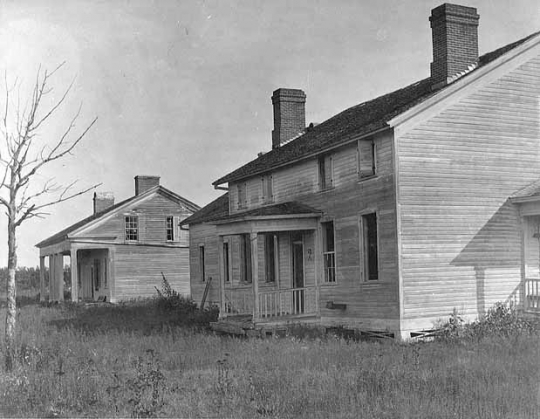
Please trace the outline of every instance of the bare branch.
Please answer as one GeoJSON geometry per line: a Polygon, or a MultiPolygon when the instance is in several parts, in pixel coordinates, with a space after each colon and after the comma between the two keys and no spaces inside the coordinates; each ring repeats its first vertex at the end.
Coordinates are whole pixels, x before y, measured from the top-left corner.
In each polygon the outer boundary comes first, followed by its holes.
{"type": "Polygon", "coordinates": [[[28,218],[37,216],[43,208],[49,207],[72,199],[76,197],[84,194],[102,185],[101,184],[97,184],[78,192],[65,196],[66,191],[75,183],[73,183],[67,187],[65,191],[60,195],[60,197],[52,201],[39,205],[35,204],[31,206],[23,212],[19,219],[15,221],[15,226],[17,227],[28,218]]]}

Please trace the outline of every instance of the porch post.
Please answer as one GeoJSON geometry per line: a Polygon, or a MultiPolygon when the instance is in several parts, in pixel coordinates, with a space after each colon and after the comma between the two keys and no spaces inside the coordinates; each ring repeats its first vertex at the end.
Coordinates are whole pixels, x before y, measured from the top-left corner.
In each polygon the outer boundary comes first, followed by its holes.
{"type": "Polygon", "coordinates": [[[254,312],[253,316],[254,320],[259,317],[258,282],[258,233],[250,233],[251,253],[252,275],[252,283],[254,299],[254,312]]]}
{"type": "Polygon", "coordinates": [[[55,254],[53,254],[49,256],[49,301],[56,301],[56,291],[57,285],[56,287],[55,265],[55,254]]]}
{"type": "Polygon", "coordinates": [[[320,315],[319,292],[320,292],[319,285],[322,281],[322,277],[324,270],[324,261],[322,255],[322,228],[320,222],[314,232],[315,235],[314,240],[314,257],[315,279],[315,308],[317,315],[320,315]]]}
{"type": "MultiPolygon", "coordinates": [[[[78,302],[78,269],[77,252],[77,248],[72,248],[71,251],[71,302],[78,302]]],[[[106,265],[103,269],[107,269],[106,265]]]]}
{"type": "Polygon", "coordinates": [[[58,288],[58,300],[60,301],[64,301],[64,285],[63,276],[64,272],[63,255],[60,253],[56,255],[57,257],[57,265],[56,269],[58,288]]]}
{"type": "Polygon", "coordinates": [[[46,291],[45,282],[45,258],[44,256],[40,256],[39,261],[40,259],[40,301],[43,302],[45,301],[45,295],[46,291]]]}
{"type": "Polygon", "coordinates": [[[223,248],[224,240],[223,236],[219,235],[218,238],[218,267],[219,275],[220,297],[220,310],[219,317],[226,317],[225,314],[225,277],[224,266],[225,266],[223,258],[224,257],[223,252],[223,248]]]}

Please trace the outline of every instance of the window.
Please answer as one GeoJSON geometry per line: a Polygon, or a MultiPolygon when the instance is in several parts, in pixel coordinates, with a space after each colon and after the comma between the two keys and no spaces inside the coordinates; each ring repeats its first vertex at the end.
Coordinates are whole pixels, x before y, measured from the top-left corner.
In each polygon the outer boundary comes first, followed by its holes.
{"type": "Polygon", "coordinates": [[[223,246],[223,250],[224,276],[225,282],[230,282],[230,266],[229,243],[224,241],[223,246]]]}
{"type": "Polygon", "coordinates": [[[359,140],[357,149],[358,159],[358,172],[360,178],[365,178],[374,176],[376,173],[376,146],[374,140],[359,140]]]}
{"type": "Polygon", "coordinates": [[[276,278],[276,259],[277,237],[273,234],[265,234],[264,238],[265,262],[265,278],[266,282],[275,282],[276,278]]]}
{"type": "Polygon", "coordinates": [[[169,241],[174,241],[175,237],[174,232],[174,219],[172,216],[168,216],[166,219],[166,240],[169,241]]]}
{"type": "Polygon", "coordinates": [[[199,262],[200,280],[205,283],[205,250],[204,245],[200,245],[199,248],[199,262]]]}
{"type": "Polygon", "coordinates": [[[273,194],[273,176],[269,174],[262,177],[262,198],[264,203],[269,203],[273,202],[274,199],[273,194]]]}
{"type": "Polygon", "coordinates": [[[238,207],[239,209],[246,208],[247,206],[247,197],[246,184],[244,183],[238,183],[237,185],[238,203],[238,207]]]}
{"type": "Polygon", "coordinates": [[[324,274],[324,283],[332,283],[336,282],[335,248],[334,231],[334,223],[331,221],[322,223],[323,243],[324,274]]]}
{"type": "Polygon", "coordinates": [[[319,190],[325,190],[329,189],[333,187],[333,163],[331,155],[320,156],[318,161],[319,171],[319,190]]]}
{"type": "Polygon", "coordinates": [[[378,269],[378,243],[377,220],[376,213],[362,215],[363,242],[364,258],[364,276],[366,280],[379,280],[378,269]]]}
{"type": "Polygon", "coordinates": [[[137,241],[138,239],[138,217],[129,215],[125,217],[125,240],[128,241],[137,241]]]}
{"type": "Polygon", "coordinates": [[[240,236],[240,249],[241,281],[251,283],[252,281],[251,253],[251,247],[250,238],[248,234],[244,234],[240,236]]]}

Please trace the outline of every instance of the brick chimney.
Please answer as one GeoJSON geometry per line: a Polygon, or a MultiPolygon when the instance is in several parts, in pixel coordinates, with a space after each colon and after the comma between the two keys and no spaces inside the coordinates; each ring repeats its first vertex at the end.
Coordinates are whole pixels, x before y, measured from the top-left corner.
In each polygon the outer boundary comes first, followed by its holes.
{"type": "Polygon", "coordinates": [[[302,90],[296,89],[291,89],[281,88],[274,91],[272,97],[274,120],[274,129],[272,132],[272,148],[274,149],[279,147],[284,143],[302,133],[305,129],[305,107],[306,95],[302,90]]]}
{"type": "Polygon", "coordinates": [[[114,200],[115,202],[114,196],[112,192],[95,192],[93,198],[93,204],[94,214],[101,212],[114,205],[114,200]]]}
{"type": "Polygon", "coordinates": [[[431,65],[431,78],[433,88],[440,87],[450,82],[452,77],[474,65],[478,62],[478,28],[479,16],[475,8],[446,3],[432,10],[430,19],[432,31],[433,53],[433,61],[431,65]]]}
{"type": "Polygon", "coordinates": [[[139,175],[134,178],[135,180],[135,194],[137,195],[141,194],[150,189],[160,184],[160,176],[147,176],[139,175]]]}

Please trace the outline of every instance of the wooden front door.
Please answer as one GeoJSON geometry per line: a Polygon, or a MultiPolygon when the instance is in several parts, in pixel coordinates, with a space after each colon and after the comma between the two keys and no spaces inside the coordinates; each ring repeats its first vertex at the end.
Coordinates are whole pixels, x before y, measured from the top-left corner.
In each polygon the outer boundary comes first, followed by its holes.
{"type": "Polygon", "coordinates": [[[304,313],[304,289],[303,291],[304,283],[304,253],[302,235],[293,236],[292,245],[292,254],[293,285],[293,314],[304,313]]]}

